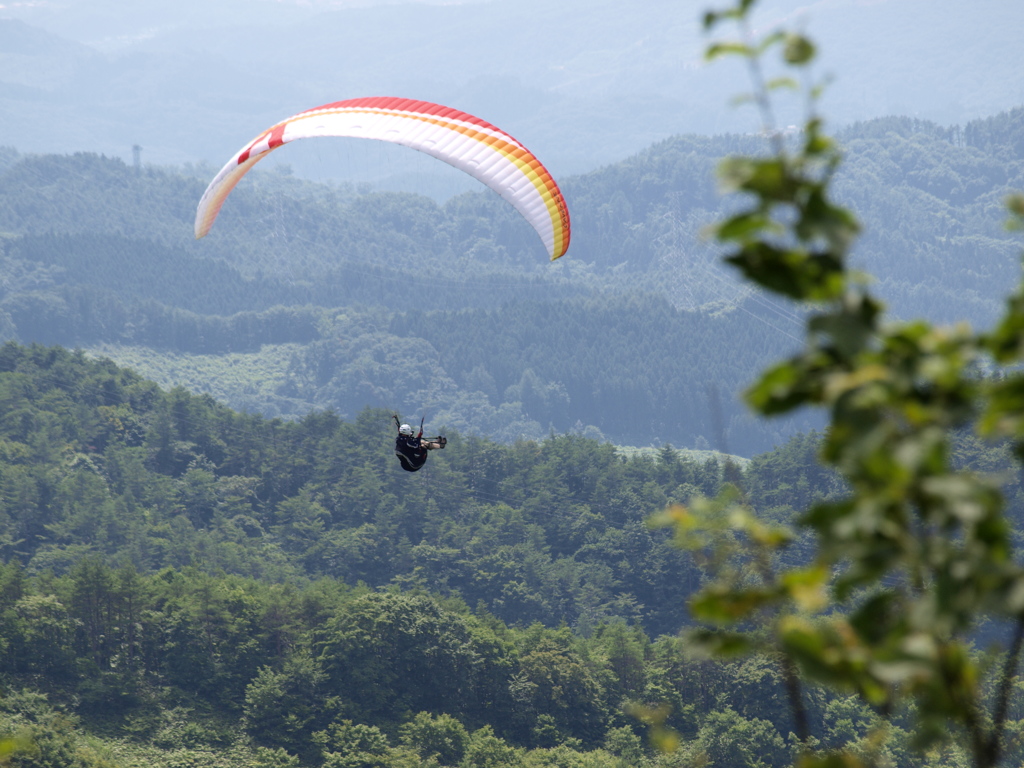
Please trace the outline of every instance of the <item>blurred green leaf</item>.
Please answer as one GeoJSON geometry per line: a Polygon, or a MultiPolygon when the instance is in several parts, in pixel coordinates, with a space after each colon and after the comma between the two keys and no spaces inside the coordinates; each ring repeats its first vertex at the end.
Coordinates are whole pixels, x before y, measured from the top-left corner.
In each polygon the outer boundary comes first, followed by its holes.
{"type": "MultiPolygon", "coordinates": [[[[1015,366],[1024,360],[1024,285],[1010,297],[1005,315],[990,334],[978,335],[965,326],[936,327],[924,321],[882,324],[884,305],[870,293],[869,281],[845,265],[861,226],[851,211],[831,200],[832,181],[842,159],[835,142],[823,132],[823,121],[811,112],[798,145],[773,132],[770,155],[727,157],[718,168],[721,189],[740,194],[741,205],[713,229],[716,239],[732,248],[725,260],[751,282],[813,308],[803,347],[788,360],[771,365],[744,395],[753,409],[764,416],[784,413],[806,404],[824,407],[829,421],[819,456],[844,478],[846,497],[816,502],[799,522],[816,536],[811,555],[798,565],[779,556],[793,539],[785,528],[763,523],[755,513],[757,499],[729,504],[693,501],[706,533],[726,515],[734,537],[720,527],[704,542],[726,554],[709,562],[719,569],[689,605],[696,619],[710,623],[755,626],[765,639],[753,644],[742,633],[693,635],[693,643],[717,655],[775,650],[796,662],[804,675],[857,695],[890,719],[899,705],[915,712],[918,744],[933,746],[962,731],[986,750],[974,750],[975,768],[990,768],[999,756],[1002,722],[987,709],[993,700],[969,641],[988,617],[1019,616],[1024,609],[1024,575],[997,480],[958,466],[955,451],[981,413],[980,433],[1014,440],[1013,455],[1024,462],[1024,373],[1012,368],[979,375],[980,365],[1015,366]]],[[[738,49],[720,48],[720,53],[739,53],[755,60],[781,40],[784,64],[803,68],[817,56],[814,42],[797,32],[772,32],[738,49]]],[[[753,65],[754,96],[770,124],[773,91],[800,89],[798,79],[785,74],[766,81],[753,65]]],[[[800,765],[854,766],[859,760],[844,751],[815,755],[806,750],[800,765]]],[[[1007,199],[1014,229],[1024,227],[1024,195],[1007,199]]],[[[730,10],[744,33],[751,2],[741,1],[730,10]]],[[[824,82],[806,88],[812,108],[823,91],[824,82]]],[[[864,743],[877,762],[882,735],[864,743]]]]}
{"type": "Polygon", "coordinates": [[[742,590],[734,590],[719,588],[712,586],[698,594],[690,603],[691,613],[699,620],[715,624],[729,624],[744,618],[778,599],[778,593],[773,590],[754,588],[742,590]]]}
{"type": "Polygon", "coordinates": [[[786,37],[783,53],[784,59],[788,64],[800,66],[809,62],[815,57],[815,47],[811,41],[802,35],[796,34],[791,34],[786,37]]]}
{"type": "Polygon", "coordinates": [[[1015,193],[1007,198],[1006,205],[1012,217],[1008,223],[1008,228],[1015,231],[1024,229],[1024,194],[1015,193]]]}
{"type": "Polygon", "coordinates": [[[720,656],[741,656],[749,653],[757,647],[749,635],[733,632],[728,632],[720,630],[696,630],[688,636],[690,645],[711,655],[720,656]]]}
{"type": "Polygon", "coordinates": [[[778,77],[767,81],[766,86],[767,90],[771,91],[778,90],[788,90],[797,91],[799,90],[799,86],[795,79],[788,77],[778,77]]]}
{"type": "Polygon", "coordinates": [[[720,242],[735,241],[743,241],[758,233],[778,230],[778,226],[767,216],[760,212],[745,212],[732,217],[716,227],[715,236],[720,242]]]}
{"type": "Polygon", "coordinates": [[[705,60],[712,61],[722,56],[729,55],[737,55],[749,58],[754,55],[753,49],[743,43],[733,42],[722,42],[709,45],[705,53],[705,60]]]}

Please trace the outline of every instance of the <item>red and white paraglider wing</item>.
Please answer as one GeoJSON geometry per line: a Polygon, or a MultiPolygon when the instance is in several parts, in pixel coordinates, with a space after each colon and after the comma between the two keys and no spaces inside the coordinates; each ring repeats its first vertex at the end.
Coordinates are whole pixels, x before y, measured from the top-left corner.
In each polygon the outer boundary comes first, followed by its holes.
{"type": "Polygon", "coordinates": [[[541,237],[552,260],[561,257],[569,247],[570,221],[564,198],[550,174],[531,152],[509,135],[487,122],[466,113],[427,102],[388,97],[376,97],[336,102],[302,112],[277,124],[261,134],[236,154],[210,183],[198,206],[195,223],[195,236],[200,239],[209,232],[230,191],[253,165],[276,148],[296,139],[333,136],[374,139],[404,145],[428,154],[465,172],[497,192],[526,218],[541,237]]]}

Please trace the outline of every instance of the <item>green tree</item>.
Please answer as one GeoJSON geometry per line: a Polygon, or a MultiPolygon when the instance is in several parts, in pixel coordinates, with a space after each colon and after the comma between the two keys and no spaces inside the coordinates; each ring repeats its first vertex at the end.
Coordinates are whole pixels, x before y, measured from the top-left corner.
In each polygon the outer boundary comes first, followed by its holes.
{"type": "Polygon", "coordinates": [[[457,766],[466,754],[470,738],[467,730],[459,721],[449,715],[443,714],[435,717],[425,712],[420,712],[410,721],[402,726],[400,730],[403,743],[415,749],[423,759],[435,758],[439,764],[446,766],[457,766]]]}
{"type": "Polygon", "coordinates": [[[643,742],[640,736],[630,727],[610,728],[605,737],[604,749],[608,752],[621,758],[627,765],[634,766],[640,765],[646,757],[643,742]]]}
{"type": "Polygon", "coordinates": [[[101,753],[80,729],[77,718],[49,705],[45,696],[26,691],[5,694],[0,699],[0,764],[14,768],[113,768],[114,763],[101,753]]]}
{"type": "Polygon", "coordinates": [[[510,671],[509,649],[494,635],[471,618],[442,608],[436,601],[427,597],[391,593],[370,594],[355,599],[320,631],[316,648],[333,689],[360,717],[399,720],[414,712],[446,713],[486,722],[499,715],[507,705],[501,691],[510,671]]]}
{"type": "Polygon", "coordinates": [[[73,649],[74,623],[66,608],[55,595],[27,594],[20,598],[3,614],[8,651],[4,654],[4,664],[9,671],[43,675],[55,683],[69,682],[74,676],[74,653],[73,649]]]}
{"type": "MultiPolygon", "coordinates": [[[[736,488],[714,499],[671,508],[661,518],[687,547],[716,551],[717,577],[690,603],[696,617],[722,628],[702,631],[696,639],[718,654],[758,651],[779,662],[804,765],[877,764],[899,713],[911,712],[916,746],[933,747],[954,738],[967,745],[976,768],[997,765],[1004,752],[1008,709],[1024,635],[1024,574],[1014,553],[1010,523],[995,479],[953,464],[953,434],[971,426],[1016,440],[1016,455],[1024,458],[1024,377],[1014,369],[1024,353],[1024,288],[1010,299],[1005,316],[991,334],[974,334],[967,326],[937,327],[922,321],[884,323],[882,304],[845,264],[860,226],[850,212],[831,201],[831,184],[841,159],[838,145],[824,134],[821,118],[811,112],[800,136],[790,140],[774,127],[774,94],[797,86],[795,78],[764,79],[763,60],[767,51],[780,50],[784,64],[806,71],[816,52],[813,43],[802,35],[778,30],[756,39],[749,29],[754,0],[740,0],[731,8],[706,13],[706,27],[733,20],[745,34],[740,42],[713,43],[708,56],[739,55],[748,65],[772,150],[766,155],[728,158],[719,170],[725,187],[742,195],[739,210],[715,226],[715,237],[731,250],[726,260],[761,287],[811,306],[804,350],[767,370],[747,393],[748,402],[762,415],[784,414],[805,405],[825,408],[830,422],[819,456],[840,473],[850,492],[838,500],[815,501],[798,522],[817,537],[812,561],[789,566],[777,556],[794,537],[786,528],[759,520],[736,488]],[[868,752],[843,746],[830,754],[813,748],[804,683],[808,677],[856,694],[882,715],[868,752]],[[1008,639],[992,634],[995,665],[989,665],[972,650],[975,634],[983,621],[996,622],[1008,639]],[[989,379],[978,374],[985,356],[1008,369],[989,379]],[[743,631],[752,622],[763,628],[758,634],[743,631]]],[[[1024,198],[1011,199],[1013,212],[1024,218],[1024,198]]],[[[820,88],[810,85],[811,108],[820,88]]]]}
{"type": "Polygon", "coordinates": [[[471,734],[465,757],[461,765],[464,768],[517,768],[522,765],[523,759],[521,751],[517,750],[495,735],[491,726],[487,725],[471,734]]]}
{"type": "Polygon", "coordinates": [[[273,748],[278,747],[308,759],[317,757],[319,748],[313,743],[313,733],[325,729],[338,709],[337,702],[329,700],[324,694],[326,676],[320,668],[318,661],[306,653],[296,653],[289,657],[281,671],[277,672],[268,667],[262,667],[246,688],[243,713],[243,728],[261,746],[273,748]]]}
{"type": "Polygon", "coordinates": [[[698,760],[719,768],[766,768],[783,764],[788,756],[785,741],[771,723],[764,720],[744,718],[732,709],[726,709],[708,714],[691,749],[695,750],[698,760]]]}
{"type": "Polygon", "coordinates": [[[388,758],[389,742],[385,734],[376,727],[345,720],[333,724],[326,730],[316,734],[317,741],[321,744],[323,751],[323,768],[388,768],[389,762],[388,758]]]}
{"type": "Polygon", "coordinates": [[[568,631],[543,632],[534,644],[523,653],[519,663],[522,685],[531,693],[525,700],[536,714],[536,721],[532,726],[532,740],[540,746],[554,746],[550,742],[560,743],[570,738],[580,739],[589,745],[598,742],[603,735],[607,724],[605,693],[581,657],[572,649],[568,631]]]}

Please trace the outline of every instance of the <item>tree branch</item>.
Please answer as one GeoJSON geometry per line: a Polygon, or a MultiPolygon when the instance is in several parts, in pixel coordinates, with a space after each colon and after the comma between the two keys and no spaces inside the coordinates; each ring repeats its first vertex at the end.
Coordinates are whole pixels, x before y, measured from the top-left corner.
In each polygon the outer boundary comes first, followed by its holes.
{"type": "Polygon", "coordinates": [[[803,701],[800,681],[798,672],[792,659],[784,654],[782,661],[782,673],[793,716],[796,734],[805,750],[809,743],[810,733],[807,712],[803,701]]]}
{"type": "Polygon", "coordinates": [[[1013,639],[1004,666],[1000,682],[999,691],[994,710],[992,729],[979,762],[984,766],[995,766],[1000,759],[1002,748],[1002,741],[1009,704],[1010,694],[1017,675],[1020,654],[1024,643],[1024,615],[1018,617],[1015,624],[1013,639]]]}

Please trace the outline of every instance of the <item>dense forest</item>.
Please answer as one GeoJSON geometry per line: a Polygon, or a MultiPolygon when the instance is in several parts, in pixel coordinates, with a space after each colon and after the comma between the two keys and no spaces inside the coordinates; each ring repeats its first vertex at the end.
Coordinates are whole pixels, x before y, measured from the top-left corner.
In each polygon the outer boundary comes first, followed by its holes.
{"type": "MultiPolygon", "coordinates": [[[[324,410],[291,421],[235,412],[205,396],[161,388],[124,368],[56,347],[7,345],[0,349],[0,666],[0,736],[12,736],[17,765],[434,766],[604,766],[683,765],[700,753],[721,764],[785,765],[794,747],[778,669],[764,659],[715,664],[689,655],[677,633],[688,621],[684,600],[705,580],[704,565],[673,545],[669,532],[649,525],[651,513],[697,494],[714,494],[726,478],[744,488],[754,506],[770,519],[786,520],[814,500],[843,496],[842,484],[815,460],[819,437],[809,433],[742,464],[688,458],[670,446],[637,455],[577,434],[505,444],[455,433],[415,476],[398,469],[389,412],[367,409],[350,422],[324,410]],[[632,705],[672,704],[668,722],[686,742],[674,756],[652,753],[632,705]]],[[[808,698],[821,744],[865,738],[874,715],[858,702],[819,690],[808,698]]],[[[995,473],[1009,467],[1007,451],[963,438],[959,461],[995,473]]],[[[899,733],[888,748],[896,765],[925,765],[899,733]]],[[[1009,476],[1003,492],[1019,502],[1020,480],[1009,476]]],[[[789,556],[806,557],[799,541],[789,556]]]]}
{"type": "MultiPolygon", "coordinates": [[[[352,420],[364,405],[427,414],[439,424],[506,442],[572,431],[639,446],[664,443],[753,455],[819,425],[811,416],[769,423],[749,419],[736,397],[758,368],[799,344],[802,317],[791,307],[739,285],[700,232],[725,206],[713,183],[714,164],[725,154],[759,151],[764,141],[752,136],[679,136],[615,165],[561,181],[573,216],[573,244],[567,257],[549,266],[532,231],[506,204],[490,193],[466,193],[441,204],[417,195],[314,184],[278,171],[255,173],[232,196],[210,237],[191,240],[191,218],[211,169],[136,167],[96,155],[37,156],[0,151],[0,253],[6,278],[0,289],[0,337],[85,348],[134,366],[162,382],[204,391],[248,411],[294,418],[325,406],[352,420]],[[557,352],[530,342],[541,338],[565,345],[557,352]]],[[[949,129],[917,119],[888,118],[850,126],[838,135],[848,158],[836,180],[837,193],[871,222],[855,256],[879,281],[879,292],[896,316],[990,324],[1019,269],[1012,242],[1002,230],[1001,200],[1009,188],[1024,187],[1024,108],[949,129]]]]}
{"type": "Polygon", "coordinates": [[[1024,764],[1024,568],[1018,551],[1024,524],[1024,293],[1015,228],[1024,232],[1024,185],[1024,108],[951,127],[895,116],[847,126],[832,140],[816,117],[815,44],[801,32],[752,30],[749,0],[733,7],[704,14],[704,32],[736,22],[745,42],[709,45],[707,55],[745,58],[765,128],[759,135],[675,136],[621,162],[560,181],[572,213],[574,242],[567,258],[548,264],[532,230],[496,195],[471,191],[442,201],[405,191],[302,180],[280,164],[253,174],[234,192],[209,238],[192,240],[192,214],[213,168],[142,166],[94,154],[31,155],[0,149],[0,768],[969,768],[1024,764]],[[396,423],[419,422],[447,437],[417,473],[403,471],[394,453],[396,423]],[[808,97],[802,129],[772,103],[788,88],[808,97]],[[769,50],[802,80],[761,79],[769,50]]]}
{"type": "MultiPolygon", "coordinates": [[[[507,445],[451,432],[447,449],[432,457],[425,471],[413,477],[401,471],[393,454],[394,429],[390,412],[366,409],[352,422],[320,410],[297,421],[243,414],[179,388],[167,392],[125,369],[56,348],[8,346],[3,349],[3,555],[20,559],[30,571],[64,573],[85,555],[106,559],[127,558],[142,572],[204,563],[206,568],[282,582],[304,576],[382,587],[392,583],[415,584],[457,596],[509,622],[564,623],[581,630],[613,618],[642,623],[651,633],[672,632],[684,621],[683,599],[697,577],[664,533],[647,530],[646,517],[669,503],[716,492],[723,471],[713,453],[693,460],[667,445],[650,453],[622,454],[613,445],[575,434],[507,445]]],[[[814,436],[798,438],[744,467],[746,480],[776,507],[798,508],[816,494],[835,493],[834,482],[813,467],[814,436]]]]}

